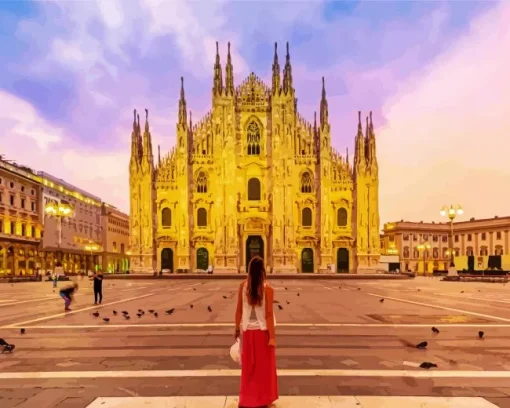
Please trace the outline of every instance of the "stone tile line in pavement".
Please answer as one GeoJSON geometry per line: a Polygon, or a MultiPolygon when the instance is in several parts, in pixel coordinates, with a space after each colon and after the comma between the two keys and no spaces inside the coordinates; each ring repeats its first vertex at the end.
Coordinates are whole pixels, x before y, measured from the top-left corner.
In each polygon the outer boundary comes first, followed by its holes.
{"type": "MultiPolygon", "coordinates": [[[[201,369],[197,370],[151,370],[129,371],[75,371],[35,372],[0,372],[0,379],[4,380],[23,379],[70,379],[103,378],[172,378],[195,377],[240,377],[241,373],[240,369],[201,369]]],[[[278,369],[278,377],[391,377],[424,378],[428,379],[435,378],[510,378],[510,371],[494,371],[482,370],[478,371],[446,370],[429,370],[425,371],[413,370],[378,370],[334,369],[278,369]]]]}
{"type": "MultiPolygon", "coordinates": [[[[497,408],[497,406],[480,397],[409,397],[387,396],[286,396],[280,398],[275,404],[275,408],[386,408],[497,408]]],[[[238,408],[238,397],[211,396],[193,397],[183,397],[134,397],[98,398],[85,408],[217,408],[238,408]]]]}

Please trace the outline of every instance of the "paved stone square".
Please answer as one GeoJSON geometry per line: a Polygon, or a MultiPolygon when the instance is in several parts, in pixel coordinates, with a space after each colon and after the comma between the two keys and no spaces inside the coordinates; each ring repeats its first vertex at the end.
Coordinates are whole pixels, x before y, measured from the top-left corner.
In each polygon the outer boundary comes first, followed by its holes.
{"type": "MultiPolygon", "coordinates": [[[[72,312],[64,313],[62,300],[49,282],[0,284],[0,337],[17,346],[12,354],[0,354],[0,407],[42,408],[47,407],[87,407],[98,398],[196,396],[236,396],[239,388],[239,368],[229,357],[228,350],[233,341],[233,321],[238,280],[212,280],[205,277],[201,280],[105,280],[103,306],[94,306],[90,281],[78,279],[80,286],[72,312]],[[122,318],[122,311],[129,311],[130,320],[122,318]],[[170,308],[176,309],[170,316],[164,313],[170,308]],[[145,313],[137,317],[138,308],[145,313]],[[149,310],[158,311],[157,318],[149,310]]],[[[480,397],[500,407],[510,407],[510,295],[505,284],[441,282],[434,278],[418,278],[413,280],[386,281],[376,280],[291,280],[271,281],[276,290],[277,349],[280,395],[288,397],[333,396],[359,397],[382,396],[480,397]],[[425,360],[439,366],[429,371],[418,367],[425,360]],[[420,351],[413,346],[422,341],[428,341],[428,348],[420,351]],[[485,331],[484,339],[477,337],[480,330],[485,331]],[[432,332],[432,325],[439,329],[439,335],[432,332]]],[[[287,408],[289,402],[282,398],[280,407],[287,408]]]]}

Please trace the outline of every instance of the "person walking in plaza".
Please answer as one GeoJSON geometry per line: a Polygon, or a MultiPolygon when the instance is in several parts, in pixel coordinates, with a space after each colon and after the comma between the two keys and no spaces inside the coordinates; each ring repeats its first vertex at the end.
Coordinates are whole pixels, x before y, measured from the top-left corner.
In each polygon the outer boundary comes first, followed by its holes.
{"type": "Polygon", "coordinates": [[[278,398],[278,391],[275,350],[275,321],[273,309],[274,290],[266,281],[266,276],[263,259],[257,256],[248,263],[248,277],[239,287],[235,320],[235,339],[241,339],[241,377],[239,407],[270,407],[278,398]]]}
{"type": "Polygon", "coordinates": [[[103,297],[102,293],[103,275],[101,270],[100,270],[96,272],[95,272],[91,280],[93,280],[94,295],[94,299],[95,299],[94,305],[101,304],[102,302],[102,297],[103,297]]]}
{"type": "Polygon", "coordinates": [[[73,297],[76,292],[78,289],[78,284],[74,281],[72,284],[60,290],[60,296],[64,299],[65,305],[65,311],[71,311],[70,307],[69,307],[72,302],[74,299],[73,297]]]}

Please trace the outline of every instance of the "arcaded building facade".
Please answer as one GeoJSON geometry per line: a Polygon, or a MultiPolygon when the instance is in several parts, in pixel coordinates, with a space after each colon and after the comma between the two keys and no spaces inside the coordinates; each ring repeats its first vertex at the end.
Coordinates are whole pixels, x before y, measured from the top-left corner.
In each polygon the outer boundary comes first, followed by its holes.
{"type": "Polygon", "coordinates": [[[176,134],[176,146],[154,164],[151,134],[147,110],[143,133],[139,118],[135,111],[132,133],[130,165],[130,247],[132,271],[143,272],[166,269],[176,272],[191,272],[213,266],[216,272],[244,272],[251,257],[258,254],[265,258],[269,273],[338,271],[355,273],[373,270],[377,265],[380,251],[378,187],[379,183],[375,133],[371,117],[367,117],[365,130],[359,113],[353,162],[332,148],[328,106],[324,78],[317,83],[318,94],[322,93],[318,113],[310,122],[299,115],[288,45],[285,62],[281,71],[276,46],[272,71],[272,83],[267,85],[253,73],[236,86],[229,45],[226,66],[223,72],[218,52],[214,64],[211,111],[194,124],[189,113],[182,78],[176,134]]]}

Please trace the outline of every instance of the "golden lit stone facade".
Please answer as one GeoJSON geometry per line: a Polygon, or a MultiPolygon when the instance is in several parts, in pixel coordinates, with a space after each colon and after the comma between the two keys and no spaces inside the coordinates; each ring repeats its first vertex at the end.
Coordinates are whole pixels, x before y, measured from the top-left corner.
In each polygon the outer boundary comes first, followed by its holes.
{"type": "Polygon", "coordinates": [[[103,244],[102,261],[103,262],[102,269],[104,273],[126,273],[129,269],[128,249],[129,247],[129,216],[110,205],[103,203],[101,208],[103,244]]]}
{"type": "Polygon", "coordinates": [[[0,160],[0,275],[33,275],[39,266],[39,254],[39,246],[41,239],[42,226],[39,215],[39,207],[40,187],[35,174],[29,169],[0,160]]]}
{"type": "Polygon", "coordinates": [[[234,87],[234,75],[229,46],[224,81],[218,51],[215,62],[212,96],[212,109],[195,125],[188,113],[183,82],[181,88],[175,147],[154,166],[150,131],[147,110],[143,136],[139,118],[135,113],[132,135],[130,167],[130,187],[131,269],[136,272],[150,272],[161,269],[182,272],[202,270],[212,265],[215,272],[244,272],[250,258],[256,254],[263,255],[269,272],[366,272],[377,267],[380,249],[378,191],[378,170],[374,131],[370,114],[364,135],[360,113],[355,145],[354,162],[332,149],[325,84],[323,79],[319,118],[309,123],[298,113],[288,46],[282,78],[276,48],[272,72],[272,85],[267,87],[253,72],[238,86],[234,87]]]}
{"type": "MultiPolygon", "coordinates": [[[[449,247],[450,223],[431,223],[400,221],[385,224],[381,241],[382,253],[399,254],[402,270],[408,270],[420,273],[426,272],[431,274],[434,270],[447,271],[450,260],[449,247]]],[[[486,269],[489,265],[489,256],[501,256],[501,267],[505,270],[510,270],[510,217],[497,217],[477,220],[473,218],[468,221],[453,222],[453,246],[455,265],[458,270],[469,269],[468,262],[468,256],[474,256],[474,269],[479,270],[486,269]]]]}

